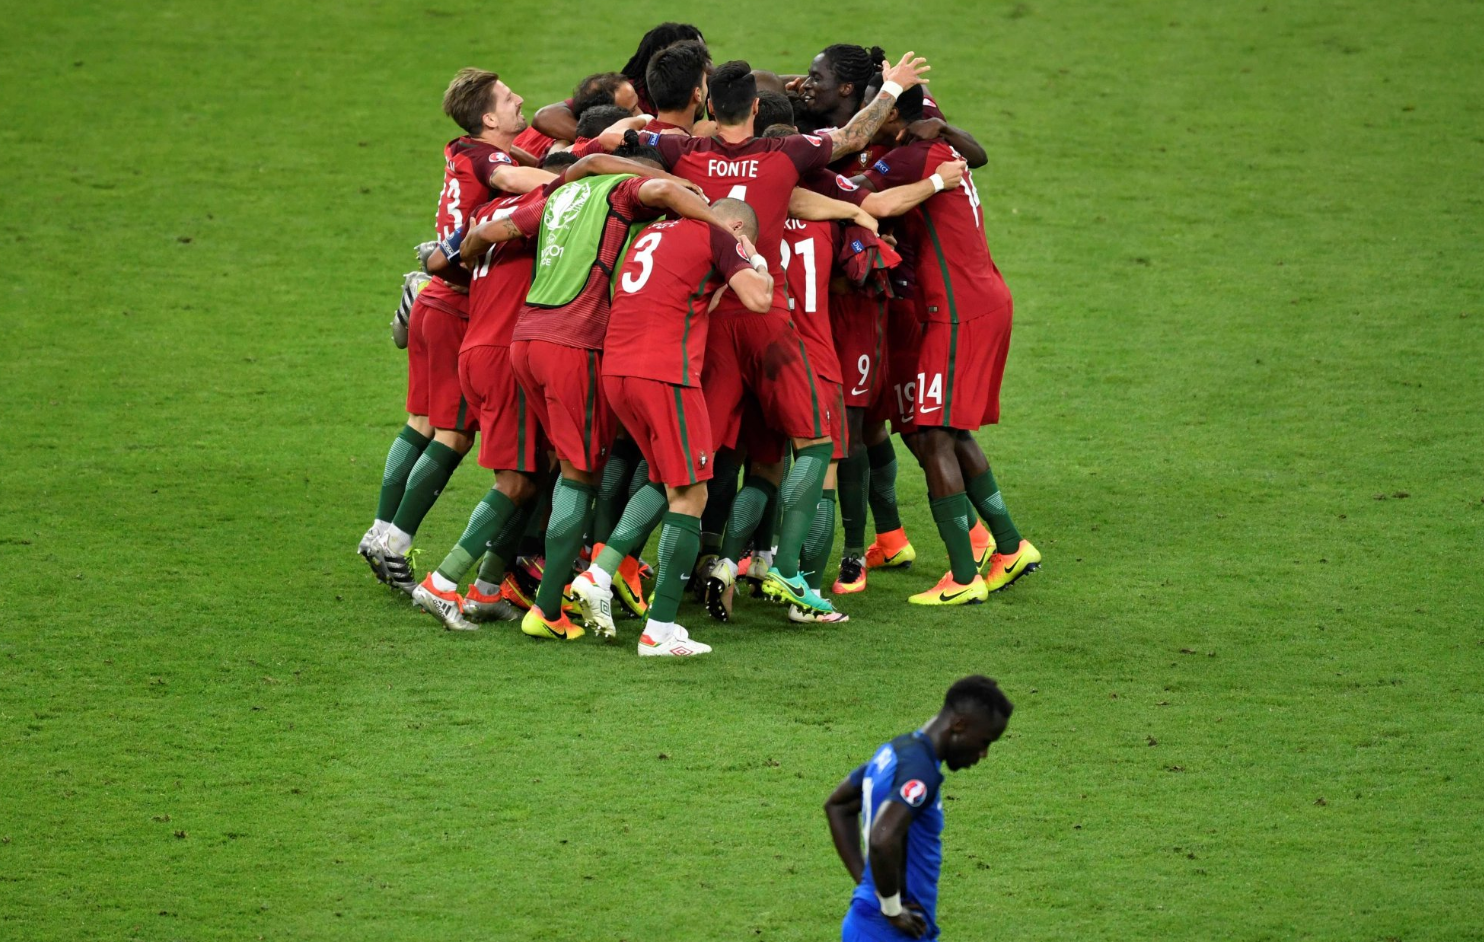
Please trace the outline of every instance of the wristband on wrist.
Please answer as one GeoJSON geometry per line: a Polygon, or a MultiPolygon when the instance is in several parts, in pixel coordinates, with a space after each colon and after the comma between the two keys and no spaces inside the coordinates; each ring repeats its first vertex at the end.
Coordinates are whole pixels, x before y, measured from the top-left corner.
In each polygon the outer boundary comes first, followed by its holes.
{"type": "Polygon", "coordinates": [[[880,909],[882,914],[889,917],[893,917],[899,915],[903,909],[900,898],[900,891],[888,897],[884,897],[877,893],[880,909]]]}
{"type": "Polygon", "coordinates": [[[933,173],[929,178],[933,185],[935,193],[942,192],[945,188],[945,182],[939,173],[933,173]]]}
{"type": "Polygon", "coordinates": [[[881,88],[881,92],[889,95],[894,99],[899,98],[904,90],[900,84],[894,81],[888,80],[883,82],[881,88]]]}
{"type": "Polygon", "coordinates": [[[767,260],[759,253],[755,253],[749,258],[749,262],[753,269],[762,272],[767,272],[768,268],[767,260]]]}

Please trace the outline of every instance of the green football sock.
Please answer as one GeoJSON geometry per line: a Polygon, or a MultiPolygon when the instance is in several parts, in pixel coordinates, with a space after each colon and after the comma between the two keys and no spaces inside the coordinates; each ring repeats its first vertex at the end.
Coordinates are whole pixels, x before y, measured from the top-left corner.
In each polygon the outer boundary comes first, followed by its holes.
{"type": "Polygon", "coordinates": [[[706,506],[701,516],[701,553],[719,553],[722,545],[723,536],[733,503],[738,493],[738,465],[735,458],[735,452],[724,450],[716,456],[712,479],[708,484],[708,496],[706,506]]]}
{"type": "Polygon", "coordinates": [[[429,443],[409,474],[404,495],[393,519],[393,525],[407,534],[414,535],[464,456],[436,440],[429,443]]]}
{"type": "Polygon", "coordinates": [[[612,575],[616,573],[625,556],[642,549],[653,529],[665,518],[668,502],[664,485],[652,483],[638,491],[629,501],[611,536],[594,562],[598,567],[612,575]]]}
{"type": "Polygon", "coordinates": [[[777,487],[761,477],[749,477],[733,502],[732,509],[720,550],[720,555],[736,563],[741,557],[764,515],[768,501],[777,494],[777,487]]]}
{"type": "Polygon", "coordinates": [[[823,489],[803,550],[800,567],[809,585],[817,591],[821,588],[825,569],[830,560],[835,540],[836,492],[831,489],[823,489]]]}
{"type": "Polygon", "coordinates": [[[967,482],[967,494],[986,522],[994,538],[997,552],[1003,554],[1013,554],[1018,550],[1021,536],[1013,523],[991,469],[987,469],[984,473],[967,482]]]}
{"type": "Polygon", "coordinates": [[[963,491],[943,497],[931,499],[930,503],[932,515],[937,525],[941,537],[948,551],[954,581],[961,585],[968,585],[978,573],[970,540],[968,518],[969,509],[967,496],[963,491]]]}
{"type": "MultiPolygon", "coordinates": [[[[776,489],[770,495],[757,528],[752,537],[753,551],[758,552],[771,553],[776,543],[781,519],[781,509],[776,489]]],[[[783,473],[785,478],[791,465],[791,458],[785,456],[783,473]]]]}
{"type": "Polygon", "coordinates": [[[518,544],[517,556],[545,556],[545,534],[549,521],[554,487],[546,487],[543,480],[538,483],[536,496],[526,505],[532,509],[525,528],[518,544]]]}
{"type": "Polygon", "coordinates": [[[393,442],[387,456],[375,519],[389,523],[395,515],[402,500],[409,475],[421,455],[432,440],[405,424],[393,442]]]}
{"type": "Polygon", "coordinates": [[[797,452],[793,468],[780,489],[781,522],[777,554],[773,564],[786,580],[797,576],[802,548],[813,520],[833,451],[833,443],[826,442],[805,447],[797,452]]]}
{"type": "Polygon", "coordinates": [[[534,502],[529,501],[518,508],[491,542],[480,565],[476,583],[480,591],[490,595],[498,588],[506,573],[509,564],[515,557],[519,543],[534,511],[534,502]]]}
{"type": "Polygon", "coordinates": [[[889,436],[883,442],[867,447],[869,469],[869,503],[876,533],[890,532],[902,528],[902,523],[898,512],[896,492],[897,462],[893,445],[889,436]]]}
{"type": "Polygon", "coordinates": [[[659,560],[655,586],[648,611],[648,620],[663,623],[675,622],[684,588],[684,579],[694,568],[700,547],[700,518],[668,511],[664,514],[659,547],[659,560]]]}
{"type": "Polygon", "coordinates": [[[460,582],[475,560],[488,549],[496,537],[505,527],[509,520],[517,514],[517,508],[506,496],[492,487],[472,512],[464,533],[437,569],[438,574],[455,583],[460,582]]]}
{"type": "Polygon", "coordinates": [[[621,516],[629,496],[629,481],[633,471],[638,449],[631,439],[621,438],[616,441],[605,465],[600,479],[595,502],[590,536],[593,543],[607,543],[614,527],[621,516]]]}
{"type": "Polygon", "coordinates": [[[844,555],[864,555],[867,508],[867,491],[871,470],[868,456],[864,449],[854,451],[838,464],[837,474],[840,517],[844,533],[844,555]]]}
{"type": "Polygon", "coordinates": [[[582,540],[591,516],[596,491],[591,485],[560,477],[553,491],[551,517],[546,532],[544,571],[535,601],[548,620],[560,617],[563,590],[572,577],[572,567],[582,548],[582,540]]]}

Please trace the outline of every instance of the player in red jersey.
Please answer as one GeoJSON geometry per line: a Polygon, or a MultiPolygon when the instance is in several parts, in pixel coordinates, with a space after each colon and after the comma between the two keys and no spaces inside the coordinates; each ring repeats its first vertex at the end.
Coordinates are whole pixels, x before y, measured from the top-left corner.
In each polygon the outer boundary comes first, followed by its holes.
{"type": "Polygon", "coordinates": [[[709,51],[703,42],[693,40],[678,42],[658,52],[651,58],[646,74],[646,87],[655,111],[655,118],[645,128],[652,132],[674,131],[691,134],[696,122],[704,117],[708,91],[707,80],[711,65],[709,51]]]}
{"type": "MultiPolygon", "coordinates": [[[[714,443],[732,448],[737,442],[739,407],[747,391],[757,399],[769,426],[792,439],[798,458],[780,489],[782,520],[778,554],[764,586],[772,597],[826,614],[834,609],[798,574],[798,559],[817,505],[833,446],[825,431],[817,388],[780,287],[768,315],[742,313],[723,299],[708,345],[706,390],[714,443]]],[[[717,138],[686,138],[650,133],[672,171],[701,185],[709,198],[744,198],[759,215],[759,252],[766,257],[776,284],[782,281],[781,244],[790,196],[800,177],[869,142],[903,88],[922,83],[927,63],[908,54],[890,72],[882,95],[835,135],[755,139],[754,125],[758,102],[755,79],[747,62],[729,62],[717,68],[710,79],[711,111],[720,125],[717,138]]],[[[718,596],[736,580],[735,562],[724,559],[708,582],[709,597],[713,580],[719,582],[718,596]]],[[[781,462],[766,469],[774,483],[782,478],[781,462]]]]}
{"type": "MultiPolygon", "coordinates": [[[[926,474],[933,515],[949,552],[951,569],[935,587],[911,597],[914,604],[951,605],[984,601],[989,591],[1001,589],[1040,565],[1040,554],[1015,528],[983,452],[971,432],[999,420],[999,389],[1011,337],[1012,298],[987,248],[979,196],[969,173],[959,189],[937,194],[920,207],[912,221],[919,240],[915,273],[918,311],[924,325],[918,355],[915,423],[919,429],[910,444],[926,474]],[[981,576],[968,536],[971,506],[989,523],[997,548],[990,556],[988,580],[981,576]]],[[[930,178],[936,164],[959,155],[942,141],[916,141],[881,157],[865,175],[866,183],[875,189],[930,178]]],[[[884,131],[902,130],[920,115],[920,100],[910,94],[898,102],[897,113],[884,131]]]]}
{"type": "MultiPolygon", "coordinates": [[[[393,443],[387,459],[376,518],[358,548],[381,579],[410,593],[417,584],[405,557],[417,528],[473,441],[473,428],[458,384],[458,353],[467,322],[467,294],[445,281],[436,278],[417,295],[409,320],[408,422],[393,443]]],[[[517,193],[532,189],[550,176],[532,168],[517,167],[507,152],[516,133],[525,126],[521,99],[492,72],[465,68],[456,75],[444,95],[443,108],[467,133],[446,145],[444,185],[438,203],[436,226],[440,237],[460,228],[472,210],[498,192],[517,193]]]]}
{"type": "Polygon", "coordinates": [[[761,312],[772,306],[773,285],[765,262],[748,240],[756,235],[756,218],[745,202],[719,199],[711,208],[730,232],[691,219],[650,225],[634,242],[617,277],[604,350],[603,384],[608,400],[646,458],[651,484],[630,500],[609,541],[590,567],[571,583],[588,625],[612,637],[611,584],[621,560],[663,515],[658,576],[638,651],[641,656],[690,656],[710,652],[710,647],[694,640],[675,621],[684,580],[699,552],[700,520],[713,467],[707,408],[700,388],[713,294],[724,287],[750,310],[761,312]]]}
{"type": "MultiPolygon", "coordinates": [[[[620,71],[630,81],[636,92],[637,113],[657,114],[648,93],[647,80],[647,68],[656,53],[675,43],[685,41],[705,41],[699,29],[689,24],[666,22],[651,29],[642,38],[634,54],[620,71]]],[[[569,141],[575,140],[576,115],[573,109],[573,100],[543,106],[535,115],[532,125],[543,133],[558,140],[569,141]]]]}
{"type": "MultiPolygon", "coordinates": [[[[540,236],[535,276],[512,335],[511,364],[519,384],[561,464],[546,541],[546,567],[536,599],[521,626],[531,636],[574,640],[584,633],[561,613],[562,589],[578,552],[592,512],[594,475],[603,464],[612,435],[611,414],[599,384],[602,345],[608,319],[610,275],[630,235],[630,225],[668,213],[718,224],[718,220],[684,180],[607,176],[547,188],[546,200],[522,208],[508,218],[477,228],[464,239],[460,252],[468,263],[494,242],[540,236]]],[[[617,153],[654,165],[650,173],[661,175],[654,151],[639,146],[634,135],[617,153]]]]}
{"type": "MultiPolygon", "coordinates": [[[[571,98],[562,103],[573,117],[574,136],[577,121],[591,108],[599,106],[617,106],[630,115],[641,114],[638,96],[631,81],[620,72],[590,74],[578,83],[571,98]]],[[[524,151],[537,161],[543,160],[559,141],[538,130],[533,123],[516,137],[514,146],[524,151]]],[[[575,141],[575,137],[562,138],[563,143],[575,141]]]]}

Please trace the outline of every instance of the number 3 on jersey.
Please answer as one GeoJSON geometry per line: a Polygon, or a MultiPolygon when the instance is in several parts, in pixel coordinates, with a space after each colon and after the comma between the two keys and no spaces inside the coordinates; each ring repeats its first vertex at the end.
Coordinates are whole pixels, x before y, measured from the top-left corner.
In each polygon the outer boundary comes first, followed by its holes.
{"type": "Polygon", "coordinates": [[[661,240],[663,233],[653,231],[643,235],[635,243],[631,260],[642,267],[636,278],[633,272],[625,271],[621,279],[621,285],[624,291],[631,294],[639,292],[650,278],[654,267],[653,254],[661,240]]]}

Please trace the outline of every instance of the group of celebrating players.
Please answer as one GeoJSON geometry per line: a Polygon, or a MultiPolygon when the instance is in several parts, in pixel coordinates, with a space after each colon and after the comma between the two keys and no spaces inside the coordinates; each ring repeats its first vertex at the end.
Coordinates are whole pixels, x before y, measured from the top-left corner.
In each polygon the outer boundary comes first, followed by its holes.
{"type": "Polygon", "coordinates": [[[569,100],[542,108],[528,128],[521,98],[491,71],[462,69],[447,88],[442,108],[466,132],[448,144],[434,240],[419,248],[424,270],[408,275],[394,332],[409,352],[408,421],[389,449],[375,521],[358,546],[374,572],[452,630],[486,620],[520,618],[523,633],[542,638],[615,637],[614,602],[643,619],[640,656],[694,656],[711,651],[676,622],[686,582],[716,620],[729,620],[738,583],[785,606],[793,622],[846,621],[822,591],[824,566],[833,558],[837,499],[845,541],[832,596],[865,591],[869,569],[909,566],[916,556],[896,510],[894,429],[923,468],[933,513],[951,569],[912,604],[957,605],[979,602],[1040,566],[1040,552],[1016,530],[974,431],[999,419],[998,395],[1011,334],[1012,298],[987,249],[979,197],[970,170],[987,159],[972,135],[947,123],[925,90],[927,62],[909,53],[893,64],[877,50],[839,43],[821,51],[803,75],[775,75],[738,60],[714,65],[699,29],[669,22],[650,31],[622,71],[585,77],[569,100]],[[408,556],[419,525],[479,433],[478,464],[494,472],[494,483],[442,564],[418,582],[408,556]],[[638,555],[657,526],[661,534],[654,572],[638,555]],[[864,540],[868,505],[876,528],[874,543],[864,540]]]}

